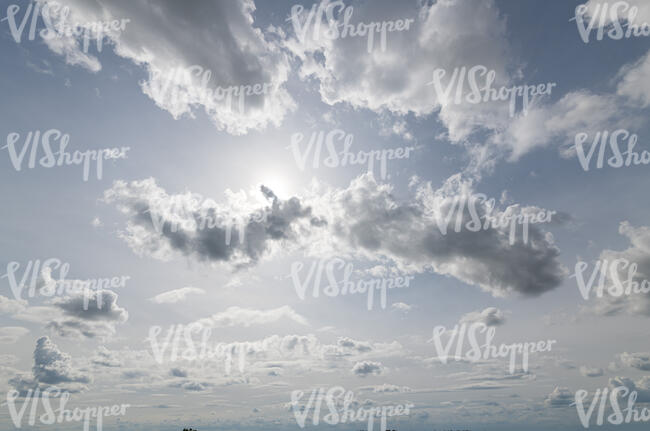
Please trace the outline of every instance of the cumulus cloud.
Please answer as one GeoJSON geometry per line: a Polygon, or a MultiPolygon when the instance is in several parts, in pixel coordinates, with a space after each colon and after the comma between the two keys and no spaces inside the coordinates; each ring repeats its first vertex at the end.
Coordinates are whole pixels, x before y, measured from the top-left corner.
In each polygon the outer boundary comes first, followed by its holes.
{"type": "MultiPolygon", "coordinates": [[[[165,259],[173,251],[205,261],[227,262],[233,265],[250,265],[273,254],[271,250],[281,243],[284,253],[300,249],[314,256],[345,256],[373,262],[391,261],[402,273],[420,273],[430,271],[455,277],[469,284],[476,285],[496,296],[505,296],[512,293],[534,296],[557,287],[567,271],[558,261],[559,249],[554,245],[553,236],[541,230],[538,224],[529,224],[527,242],[523,240],[522,227],[518,226],[517,235],[511,236],[510,226],[492,226],[475,232],[463,227],[457,231],[454,226],[459,220],[464,227],[471,221],[471,212],[467,205],[458,210],[458,218],[452,215],[460,200],[468,200],[474,194],[471,182],[458,175],[451,177],[437,190],[430,183],[419,184],[413,200],[401,203],[393,197],[391,185],[377,183],[371,174],[365,174],[353,180],[347,188],[333,189],[316,184],[300,199],[295,197],[285,201],[280,200],[268,189],[261,190],[272,200],[272,205],[261,209],[261,220],[246,219],[244,241],[227,243],[225,221],[232,218],[223,207],[212,204],[208,207],[220,225],[207,229],[198,229],[194,223],[199,213],[198,204],[187,204],[191,209],[190,224],[172,232],[167,223],[163,229],[155,230],[150,213],[155,202],[173,200],[152,179],[130,183],[117,182],[104,195],[105,201],[115,204],[130,217],[123,237],[136,253],[165,259]]],[[[475,209],[483,222],[488,213],[497,218],[506,212],[514,216],[537,213],[541,209],[514,204],[504,209],[489,207],[490,203],[475,200],[475,209]]]]}
{"type": "Polygon", "coordinates": [[[369,375],[380,375],[384,373],[385,369],[382,364],[378,362],[368,361],[362,361],[354,364],[352,369],[352,373],[360,377],[365,377],[369,375]]]}
{"type": "MultiPolygon", "coordinates": [[[[366,37],[349,37],[330,40],[324,33],[329,29],[324,14],[319,33],[314,34],[313,27],[308,27],[304,37],[300,34],[309,19],[309,8],[292,20],[284,45],[299,61],[299,74],[304,80],[314,78],[318,81],[321,99],[330,106],[343,101],[356,108],[366,108],[379,113],[390,112],[399,116],[413,113],[417,116],[425,116],[435,112],[446,126],[451,140],[462,140],[479,127],[493,129],[502,126],[508,119],[508,103],[458,104],[439,98],[431,83],[434,69],[445,69],[447,78],[452,75],[454,68],[482,65],[496,72],[496,86],[507,84],[517,72],[517,65],[512,63],[506,29],[506,22],[493,1],[465,0],[447,0],[435,2],[420,2],[413,0],[397,3],[387,0],[354,5],[352,22],[394,21],[398,19],[414,19],[408,30],[388,33],[385,52],[379,49],[379,42],[375,42],[375,49],[368,53],[366,37]],[[408,65],[408,73],[404,73],[404,64],[408,65]]],[[[332,10],[334,18],[344,14],[337,5],[332,10]]],[[[327,0],[318,3],[326,8],[337,4],[327,0]]]]}
{"type": "MultiPolygon", "coordinates": [[[[559,253],[550,235],[543,232],[535,225],[531,225],[527,244],[520,238],[511,245],[507,228],[490,228],[474,232],[464,227],[472,219],[467,207],[457,212],[458,216],[447,219],[462,199],[469,200],[472,193],[472,186],[459,176],[453,176],[438,189],[434,189],[430,183],[420,184],[412,201],[403,203],[397,202],[393,196],[391,186],[377,183],[371,175],[364,175],[352,181],[348,188],[327,191],[324,196],[309,202],[316,214],[326,213],[330,237],[322,240],[357,257],[370,260],[390,259],[402,271],[416,273],[429,271],[452,276],[471,285],[476,285],[496,296],[505,296],[511,293],[538,295],[557,286],[566,272],[557,260],[559,253]],[[462,227],[457,231],[454,226],[459,220],[462,227]]],[[[490,211],[486,202],[475,201],[478,215],[483,217],[490,211]]],[[[513,214],[530,210],[515,205],[510,207],[513,214]]],[[[492,208],[492,215],[502,214],[502,210],[492,208]]]]}
{"type": "Polygon", "coordinates": [[[128,313],[125,309],[117,305],[118,295],[112,291],[100,289],[98,290],[80,289],[60,298],[55,298],[52,302],[54,307],[62,311],[62,316],[55,318],[48,323],[47,327],[62,336],[69,336],[76,337],[81,336],[91,338],[105,338],[114,335],[116,325],[127,321],[128,313]]]}
{"type": "Polygon", "coordinates": [[[72,359],[68,354],[62,352],[47,336],[38,338],[34,352],[34,364],[31,377],[24,374],[19,375],[10,380],[10,384],[23,396],[30,389],[42,388],[42,390],[50,386],[55,386],[70,392],[78,392],[87,389],[86,384],[91,382],[90,376],[73,368],[72,359]]]}
{"type": "MultiPolygon", "coordinates": [[[[98,337],[103,338],[111,336],[115,333],[117,324],[125,322],[128,318],[128,312],[117,304],[118,295],[112,291],[100,289],[93,290],[86,288],[69,288],[64,296],[51,298],[45,305],[33,306],[22,300],[13,300],[0,295],[0,302],[1,312],[8,314],[14,319],[42,324],[62,336],[68,336],[77,337],[82,336],[91,338],[98,337]]],[[[77,280],[69,280],[73,282],[77,280]]]]}
{"type": "Polygon", "coordinates": [[[650,371],[650,353],[629,353],[625,352],[619,355],[618,354],[618,359],[622,365],[627,367],[634,368],[645,371],[650,371]]]}
{"type": "Polygon", "coordinates": [[[297,198],[281,201],[266,187],[262,186],[260,191],[270,205],[259,207],[245,206],[248,212],[243,212],[237,207],[241,202],[233,198],[226,204],[220,205],[197,194],[169,195],[151,179],[126,183],[118,180],[104,195],[104,201],[115,205],[130,218],[126,230],[121,235],[136,253],[167,260],[176,252],[206,261],[227,262],[241,266],[254,264],[274,246],[291,240],[297,236],[295,225],[302,221],[310,222],[311,209],[303,206],[297,198]]]}
{"type": "MultiPolygon", "coordinates": [[[[620,251],[606,249],[601,252],[599,258],[601,262],[606,260],[610,263],[621,258],[623,263],[607,270],[605,280],[605,285],[602,298],[594,295],[595,285],[591,293],[593,299],[590,304],[583,308],[583,313],[591,313],[603,316],[611,316],[629,313],[644,316],[650,316],[650,292],[634,292],[633,288],[629,294],[624,293],[617,296],[611,294],[617,290],[609,291],[615,282],[613,273],[623,285],[627,287],[628,281],[639,284],[639,286],[647,286],[650,279],[650,228],[645,226],[635,227],[625,220],[619,226],[618,233],[626,237],[630,244],[627,249],[620,251]],[[630,270],[635,264],[636,272],[630,270]]],[[[593,269],[595,265],[590,265],[588,269],[593,269]]]]}
{"type": "Polygon", "coordinates": [[[149,299],[152,301],[159,304],[168,303],[174,303],[181,302],[186,300],[187,296],[191,294],[203,294],[206,292],[203,289],[194,287],[185,287],[177,289],[161,293],[149,299]]]}
{"type": "Polygon", "coordinates": [[[547,146],[553,143],[560,143],[559,149],[564,156],[575,155],[575,134],[580,133],[586,133],[591,137],[598,131],[623,127],[629,127],[633,124],[628,115],[621,108],[620,103],[614,95],[599,95],[586,90],[578,90],[566,94],[556,102],[551,104],[540,104],[531,108],[526,116],[519,116],[512,121],[507,128],[493,137],[492,141],[507,154],[511,161],[515,161],[534,149],[547,146]]]}
{"type": "Polygon", "coordinates": [[[584,366],[580,366],[579,370],[581,375],[585,377],[598,377],[603,375],[605,371],[601,368],[592,367],[584,366]]]}
{"type": "MultiPolygon", "coordinates": [[[[256,26],[253,17],[256,8],[253,0],[238,0],[226,2],[208,2],[192,5],[166,0],[156,4],[156,12],[152,14],[149,3],[124,0],[101,0],[90,3],[82,0],[59,0],[62,5],[69,7],[68,23],[90,23],[97,21],[129,19],[123,30],[107,32],[107,39],[116,54],[144,68],[149,77],[140,83],[143,91],[160,107],[168,111],[176,118],[184,114],[191,116],[198,110],[205,112],[217,128],[235,134],[241,134],[270,125],[278,126],[289,111],[296,106],[283,85],[287,79],[290,67],[285,53],[256,26]],[[269,83],[270,91],[262,95],[245,96],[245,109],[240,109],[237,98],[232,102],[205,97],[205,88],[214,89],[269,83]],[[209,73],[207,85],[203,86],[199,72],[178,73],[192,66],[198,66],[202,72],[209,73]]],[[[51,50],[64,56],[68,64],[83,66],[94,72],[102,69],[99,60],[94,56],[83,52],[80,37],[53,38],[45,42],[51,50]]],[[[52,15],[55,24],[63,17],[52,15]]]]}
{"type": "Polygon", "coordinates": [[[589,136],[594,136],[597,131],[623,129],[633,130],[642,125],[644,117],[638,111],[650,105],[650,50],[644,55],[633,63],[622,66],[614,79],[616,83],[616,90],[597,94],[585,89],[580,89],[569,92],[553,103],[538,103],[533,105],[526,116],[518,116],[506,127],[496,133],[490,138],[490,142],[505,153],[510,161],[515,161],[534,149],[548,146],[552,144],[559,146],[560,154],[565,157],[572,157],[576,156],[575,137],[577,133],[585,133],[589,136]]]}
{"type": "Polygon", "coordinates": [[[476,323],[482,323],[488,326],[498,326],[504,324],[506,320],[506,317],[504,312],[495,307],[489,307],[481,311],[476,311],[468,313],[462,316],[459,323],[465,323],[469,324],[476,323]]]}
{"type": "Polygon", "coordinates": [[[188,376],[188,372],[185,370],[181,368],[173,368],[170,370],[170,374],[175,377],[180,377],[184,378],[188,376]]]}
{"type": "Polygon", "coordinates": [[[547,407],[559,408],[560,407],[567,407],[571,405],[574,401],[574,393],[570,392],[568,388],[564,387],[558,387],[556,386],[552,392],[547,396],[544,403],[547,407]]]}
{"type": "Polygon", "coordinates": [[[645,376],[640,379],[636,381],[629,378],[623,377],[615,377],[609,379],[609,386],[611,389],[622,386],[628,389],[630,392],[635,391],[637,392],[637,403],[650,403],[650,376],[645,376]]]}
{"type": "Polygon", "coordinates": [[[97,351],[95,356],[92,358],[91,362],[96,365],[99,365],[105,367],[112,367],[116,368],[122,366],[122,362],[117,354],[108,350],[105,346],[100,346],[97,351]]]}

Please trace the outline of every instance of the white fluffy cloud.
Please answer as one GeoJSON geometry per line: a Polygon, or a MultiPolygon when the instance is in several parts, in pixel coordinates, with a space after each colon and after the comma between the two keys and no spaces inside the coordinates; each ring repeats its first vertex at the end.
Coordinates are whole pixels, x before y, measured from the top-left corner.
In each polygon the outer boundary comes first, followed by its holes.
{"type": "MultiPolygon", "coordinates": [[[[432,79],[434,69],[445,69],[450,77],[454,68],[482,65],[496,72],[496,86],[507,84],[516,72],[517,65],[512,64],[509,56],[510,50],[506,34],[506,22],[492,0],[443,0],[435,2],[420,2],[413,0],[398,3],[388,0],[354,5],[351,23],[364,22],[393,21],[410,18],[415,20],[406,31],[387,33],[386,52],[381,52],[376,41],[374,51],[367,53],[367,37],[349,37],[332,40],[326,37],[327,25],[323,15],[320,33],[314,36],[313,27],[308,28],[304,40],[291,26],[284,44],[299,61],[299,73],[303,79],[316,78],[322,100],[331,105],[341,102],[347,103],[357,108],[365,108],[378,112],[388,111],[398,115],[413,113],[417,116],[426,116],[439,110],[439,117],[447,127],[451,140],[462,140],[478,127],[493,129],[502,126],[508,117],[508,106],[502,103],[466,104],[457,105],[440,100],[432,85],[426,86],[432,79]]],[[[299,21],[302,28],[308,18],[309,9],[305,8],[299,21]]],[[[320,5],[335,4],[327,0],[322,0],[320,5]]]]}
{"type": "MultiPolygon", "coordinates": [[[[184,114],[193,115],[194,109],[203,109],[218,129],[234,134],[241,134],[270,125],[278,126],[288,111],[296,106],[284,87],[289,71],[289,62],[278,45],[268,40],[260,28],[256,28],[253,16],[255,5],[252,0],[237,0],[225,2],[205,2],[190,5],[172,0],[158,1],[153,10],[148,2],[124,0],[100,0],[92,2],[81,0],[58,0],[61,4],[70,8],[68,23],[90,23],[100,21],[129,19],[122,31],[109,31],[104,49],[111,45],[117,55],[130,60],[147,71],[148,78],[141,83],[142,90],[160,107],[168,111],[176,118],[184,114]],[[244,111],[235,103],[203,97],[201,78],[191,73],[176,80],[176,72],[196,65],[211,75],[206,87],[214,90],[243,85],[270,84],[267,94],[246,96],[244,111]],[[155,90],[168,85],[167,90],[162,92],[155,90]]],[[[65,57],[67,63],[82,66],[94,72],[102,69],[98,57],[82,52],[81,37],[63,37],[48,40],[47,44],[51,50],[65,57]]],[[[55,22],[58,15],[52,14],[55,22]]]]}
{"type": "Polygon", "coordinates": [[[645,371],[650,371],[650,353],[630,353],[624,352],[617,357],[621,364],[627,367],[634,368],[645,371]]]}
{"type": "Polygon", "coordinates": [[[83,372],[76,370],[72,364],[72,359],[69,355],[62,351],[47,337],[42,337],[37,340],[34,352],[34,364],[31,377],[24,374],[18,375],[9,381],[15,387],[17,391],[23,395],[30,389],[34,389],[38,387],[44,389],[50,386],[55,386],[63,390],[71,392],[77,392],[87,389],[86,384],[90,383],[91,379],[89,375],[83,372]]]}
{"type": "MultiPolygon", "coordinates": [[[[616,267],[616,273],[620,282],[627,284],[628,280],[643,285],[645,280],[650,280],[650,228],[646,226],[635,227],[625,220],[619,226],[619,233],[628,239],[630,244],[628,248],[622,251],[608,250],[603,250],[598,258],[602,261],[614,262],[618,258],[628,262],[630,266],[621,264],[616,267]],[[636,273],[631,274],[630,265],[636,265],[636,273]]],[[[628,294],[623,293],[617,296],[612,295],[608,287],[613,286],[612,270],[607,270],[605,281],[605,287],[602,298],[595,297],[591,304],[585,307],[583,311],[608,316],[629,313],[646,316],[650,316],[650,293],[634,292],[633,290],[628,294]]]]}

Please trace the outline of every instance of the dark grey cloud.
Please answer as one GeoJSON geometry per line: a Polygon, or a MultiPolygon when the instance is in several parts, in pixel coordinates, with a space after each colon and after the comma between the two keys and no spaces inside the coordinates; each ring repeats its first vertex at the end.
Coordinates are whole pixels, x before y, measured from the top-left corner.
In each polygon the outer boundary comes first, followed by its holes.
{"type": "Polygon", "coordinates": [[[365,377],[369,375],[379,375],[384,372],[384,368],[381,363],[377,362],[369,361],[362,361],[355,363],[352,369],[352,373],[360,377],[365,377]]]}
{"type": "Polygon", "coordinates": [[[53,306],[63,311],[63,316],[52,320],[45,326],[62,336],[71,337],[104,338],[109,337],[114,334],[116,325],[125,322],[128,318],[128,312],[117,304],[118,295],[112,291],[104,290],[97,290],[81,289],[61,298],[57,298],[52,301],[53,306]]]}
{"type": "Polygon", "coordinates": [[[123,236],[137,253],[159,255],[162,250],[173,251],[205,261],[221,261],[243,266],[256,263],[268,250],[271,244],[295,241],[297,235],[295,224],[299,221],[310,221],[312,209],[304,206],[296,197],[282,201],[263,185],[260,192],[268,199],[269,205],[247,215],[236,219],[233,209],[217,205],[200,207],[196,202],[203,199],[197,196],[169,195],[157,185],[154,179],[126,183],[119,181],[103,194],[106,203],[113,203],[130,217],[129,226],[123,236]]]}
{"type": "Polygon", "coordinates": [[[173,368],[171,369],[170,370],[170,375],[174,376],[175,377],[182,377],[184,378],[188,376],[188,371],[180,368],[173,368]]]}
{"type": "MultiPolygon", "coordinates": [[[[256,264],[266,254],[272,244],[281,244],[284,251],[290,252],[299,248],[315,255],[350,255],[356,258],[384,262],[389,259],[403,272],[418,273],[431,271],[455,277],[469,284],[476,285],[496,296],[505,296],[512,293],[535,296],[557,287],[567,272],[558,260],[560,250],[554,245],[552,237],[535,224],[529,224],[527,241],[523,240],[521,225],[515,237],[511,238],[509,227],[491,227],[474,232],[464,228],[457,232],[452,226],[456,220],[453,216],[445,233],[439,226],[439,217],[452,207],[454,201],[470,192],[468,184],[457,176],[450,178],[439,190],[433,190],[430,184],[420,184],[413,200],[401,203],[393,197],[390,186],[377,183],[369,173],[352,181],[348,188],[311,193],[300,199],[279,200],[267,187],[261,191],[272,203],[260,211],[263,217],[248,215],[244,241],[226,241],[226,229],[234,209],[214,204],[206,210],[219,223],[213,228],[196,229],[202,213],[197,203],[202,200],[200,196],[169,195],[151,179],[129,183],[117,182],[104,195],[104,201],[113,204],[130,217],[122,236],[136,253],[167,259],[175,252],[201,260],[227,262],[235,266],[256,264]],[[177,225],[177,231],[172,233],[171,221],[176,219],[169,203],[180,200],[189,211],[185,213],[189,226],[177,225]],[[151,211],[161,216],[163,229],[156,230],[151,211]],[[326,223],[312,223],[313,219],[326,220],[326,223]]],[[[537,212],[537,208],[514,205],[508,210],[513,214],[537,212]]],[[[463,226],[471,220],[470,210],[466,207],[459,214],[463,226]]],[[[488,211],[486,202],[476,204],[477,216],[484,216],[488,211]]],[[[496,216],[506,211],[495,208],[492,214],[496,216]]]]}

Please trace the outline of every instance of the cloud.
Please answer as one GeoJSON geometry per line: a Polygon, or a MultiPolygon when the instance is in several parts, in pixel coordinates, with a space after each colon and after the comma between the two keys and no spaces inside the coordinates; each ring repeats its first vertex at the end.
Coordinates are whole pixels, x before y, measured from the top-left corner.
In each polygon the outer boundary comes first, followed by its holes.
{"type": "Polygon", "coordinates": [[[201,319],[197,322],[205,326],[218,328],[239,326],[242,327],[249,327],[255,325],[264,325],[276,322],[284,318],[302,325],[308,325],[307,319],[297,313],[289,306],[283,306],[275,309],[263,310],[250,309],[234,306],[227,308],[224,312],[217,313],[208,318],[201,319]]]}
{"type": "MultiPolygon", "coordinates": [[[[517,235],[512,237],[509,226],[491,227],[474,232],[467,229],[453,230],[456,217],[443,221],[460,199],[468,199],[473,193],[471,182],[458,175],[452,176],[437,190],[429,183],[419,185],[412,200],[401,203],[394,199],[390,185],[377,183],[371,174],[365,174],[353,180],[347,188],[333,189],[316,184],[301,198],[294,197],[283,202],[267,189],[261,190],[273,204],[260,210],[258,220],[246,219],[244,241],[227,243],[225,221],[233,218],[230,207],[210,204],[209,211],[218,222],[216,227],[197,230],[193,223],[199,218],[198,197],[190,194],[170,196],[151,179],[129,183],[117,182],[103,195],[106,202],[115,204],[130,217],[122,236],[136,253],[164,259],[169,258],[175,252],[203,261],[225,262],[235,266],[256,264],[261,258],[270,258],[281,243],[283,252],[288,253],[300,249],[316,257],[343,256],[375,262],[391,261],[401,272],[410,273],[434,272],[452,276],[471,285],[476,285],[496,296],[506,296],[513,293],[535,296],[557,287],[568,271],[558,261],[559,251],[549,233],[543,232],[537,224],[530,224],[526,243],[521,237],[521,225],[517,235]],[[169,227],[156,231],[150,213],[155,202],[169,202],[180,198],[190,210],[189,225],[173,232],[169,227]]],[[[490,211],[492,216],[499,217],[507,211],[514,216],[537,213],[540,208],[511,205],[507,209],[488,208],[488,203],[476,201],[477,215],[484,218],[490,211]]],[[[471,221],[470,210],[465,207],[458,215],[464,226],[471,221]]],[[[157,204],[164,220],[175,220],[157,204]]]]}
{"type": "MultiPolygon", "coordinates": [[[[330,40],[324,34],[328,27],[324,16],[320,34],[315,38],[313,28],[309,28],[303,41],[295,28],[288,29],[284,44],[299,62],[299,75],[304,80],[317,79],[321,99],[330,106],[343,102],[355,108],[366,108],[378,113],[388,112],[400,116],[412,113],[418,116],[426,116],[436,112],[449,131],[449,138],[455,141],[462,140],[478,128],[496,129],[508,119],[508,103],[464,104],[458,105],[440,100],[430,83],[434,69],[444,69],[450,77],[454,68],[482,65],[495,71],[497,87],[509,83],[517,67],[511,60],[505,20],[492,0],[447,0],[435,2],[420,2],[413,0],[396,3],[389,0],[380,0],[373,3],[354,4],[352,22],[394,21],[398,19],[414,19],[408,30],[388,33],[385,52],[380,51],[378,41],[373,52],[367,53],[367,37],[349,37],[330,40]],[[404,73],[404,64],[408,65],[408,73],[404,73]]],[[[303,28],[309,12],[306,7],[299,21],[303,28]]],[[[331,2],[324,0],[319,4],[326,5],[331,2]]]]}
{"type": "Polygon", "coordinates": [[[267,188],[262,186],[260,191],[270,205],[260,208],[245,206],[245,213],[237,206],[241,201],[233,200],[223,206],[195,194],[169,195],[151,179],[126,183],[118,180],[104,194],[104,201],[115,205],[130,218],[126,230],[120,235],[138,255],[149,255],[167,261],[175,252],[205,261],[226,262],[240,266],[253,265],[263,256],[269,253],[272,246],[291,241],[297,234],[294,227],[299,221],[310,221],[311,210],[295,198],[284,201],[280,200],[267,188]]]}
{"type": "Polygon", "coordinates": [[[92,358],[91,363],[105,367],[111,367],[116,368],[122,366],[122,362],[119,358],[115,353],[110,351],[104,346],[100,346],[97,351],[96,356],[92,358]]]}
{"type": "Polygon", "coordinates": [[[106,338],[115,334],[117,324],[123,323],[128,320],[128,312],[123,308],[117,305],[118,295],[112,291],[100,289],[98,290],[78,289],[63,297],[52,299],[53,308],[64,312],[61,316],[53,317],[45,326],[62,336],[69,337],[106,338]]]}
{"type": "MultiPolygon", "coordinates": [[[[38,306],[31,306],[24,300],[13,300],[0,295],[0,311],[9,315],[14,319],[36,323],[44,323],[46,327],[62,336],[98,338],[105,338],[114,335],[116,324],[123,323],[128,319],[128,312],[117,305],[118,295],[110,290],[94,290],[83,288],[68,289],[66,296],[51,298],[46,305],[38,306]]],[[[67,280],[72,284],[77,280],[67,280]]]]}
{"type": "Polygon", "coordinates": [[[585,366],[580,366],[579,370],[581,375],[585,377],[598,377],[604,375],[604,370],[601,368],[597,368],[585,366]]]}
{"type": "Polygon", "coordinates": [[[345,337],[342,337],[337,340],[336,345],[344,351],[348,351],[361,353],[368,352],[372,350],[372,348],[368,342],[362,342],[345,337]]]}
{"type": "Polygon", "coordinates": [[[159,304],[168,303],[175,303],[185,301],[189,294],[205,294],[205,290],[199,288],[193,287],[185,287],[177,289],[161,293],[149,299],[152,301],[159,304]]]}
{"type": "Polygon", "coordinates": [[[23,374],[17,376],[10,380],[10,384],[16,388],[20,394],[24,396],[28,389],[34,389],[37,387],[44,389],[50,386],[55,386],[70,392],[78,392],[87,389],[85,385],[91,382],[90,376],[73,368],[71,356],[63,352],[45,335],[37,340],[34,352],[34,364],[31,377],[23,374]]]}
{"type": "Polygon", "coordinates": [[[476,311],[468,313],[462,316],[459,323],[466,323],[470,324],[475,323],[482,323],[488,326],[496,326],[503,325],[506,320],[505,313],[497,308],[493,307],[489,307],[481,311],[476,311]]]}
{"type": "Polygon", "coordinates": [[[170,370],[170,374],[175,377],[182,377],[184,378],[188,376],[188,372],[186,370],[179,368],[173,368],[170,370]]]}
{"type": "Polygon", "coordinates": [[[617,90],[598,94],[585,89],[579,89],[569,92],[553,103],[538,103],[533,105],[526,116],[518,116],[506,127],[494,134],[489,141],[506,154],[511,162],[517,160],[534,149],[545,147],[552,144],[558,144],[561,155],[568,158],[576,156],[575,145],[575,136],[579,133],[587,133],[589,137],[602,130],[635,129],[643,124],[644,117],[638,113],[639,109],[647,108],[650,104],[650,51],[633,63],[621,67],[614,79],[617,90]]]}
{"type": "Polygon", "coordinates": [[[20,299],[16,300],[0,295],[0,314],[6,314],[11,315],[19,313],[23,311],[27,308],[27,301],[20,299]]]}
{"type": "Polygon", "coordinates": [[[371,387],[372,391],[376,393],[395,393],[393,392],[401,393],[412,392],[411,388],[404,386],[399,386],[386,383],[381,385],[371,387]]]}
{"type": "Polygon", "coordinates": [[[392,308],[395,310],[400,311],[406,313],[410,311],[413,307],[412,306],[402,302],[398,302],[391,305],[391,309],[392,308]]]}
{"type": "MultiPolygon", "coordinates": [[[[295,107],[295,103],[283,86],[287,79],[290,68],[286,54],[256,26],[253,15],[256,9],[253,0],[237,0],[226,2],[208,2],[191,6],[171,0],[165,0],[156,4],[156,11],[152,15],[149,3],[126,0],[100,0],[90,3],[83,0],[60,0],[62,4],[71,8],[67,23],[87,23],[98,21],[129,19],[122,30],[109,32],[107,36],[115,53],[145,69],[148,77],[140,83],[143,92],[161,108],[167,110],[176,118],[185,115],[193,116],[198,109],[206,113],[217,129],[234,134],[242,134],[271,125],[278,126],[289,111],[295,107]],[[197,65],[203,72],[210,73],[206,87],[212,89],[269,83],[272,90],[264,95],[253,95],[245,97],[245,109],[240,111],[236,97],[234,103],[204,97],[201,80],[197,73],[187,73],[182,80],[176,72],[197,65]]],[[[51,50],[65,57],[68,64],[81,65],[94,72],[102,69],[97,57],[83,53],[78,37],[53,38],[46,42],[51,50]]]]}
{"type": "Polygon", "coordinates": [[[629,353],[625,352],[617,356],[619,360],[625,367],[635,368],[644,371],[650,371],[650,353],[629,353]]]}
{"type": "MultiPolygon", "coordinates": [[[[322,244],[312,241],[312,245],[332,245],[338,253],[347,253],[357,258],[378,261],[389,259],[403,272],[418,273],[431,271],[452,276],[471,285],[476,285],[496,296],[506,296],[513,293],[535,296],[558,286],[567,271],[558,261],[559,252],[549,234],[545,234],[535,225],[531,225],[527,244],[520,240],[510,244],[507,228],[491,228],[474,232],[463,227],[457,231],[453,227],[457,219],[445,220],[460,199],[468,199],[472,192],[472,185],[458,175],[451,177],[437,190],[429,183],[418,185],[414,200],[402,203],[395,201],[390,185],[377,183],[370,174],[357,177],[346,189],[328,190],[323,196],[307,201],[317,216],[323,213],[329,229],[327,238],[321,238],[322,244]],[[446,226],[446,233],[440,226],[446,226]]],[[[458,212],[462,227],[471,221],[468,208],[458,212]]],[[[483,216],[488,213],[487,204],[475,202],[478,215],[483,216]]],[[[514,205],[509,208],[512,213],[535,211],[531,208],[514,205]]],[[[503,211],[493,208],[492,215],[498,216],[503,211]]]]}
{"type": "Polygon", "coordinates": [[[614,280],[611,274],[616,274],[623,286],[628,285],[628,277],[633,282],[639,283],[639,287],[646,285],[646,291],[650,274],[650,228],[645,226],[633,227],[629,222],[625,221],[619,224],[618,233],[626,237],[630,244],[628,248],[622,251],[604,250],[600,253],[599,258],[601,262],[606,260],[610,263],[618,259],[622,259],[622,263],[616,266],[614,271],[610,270],[606,272],[605,286],[602,297],[596,297],[593,290],[591,294],[594,299],[581,312],[605,316],[613,316],[623,314],[634,314],[644,316],[650,316],[650,292],[635,292],[631,290],[630,294],[621,294],[617,296],[611,294],[609,287],[613,286],[614,280]],[[630,271],[632,265],[636,265],[636,273],[630,271]],[[630,265],[625,264],[626,260],[630,265]]]}
{"type": "Polygon", "coordinates": [[[566,94],[556,102],[551,104],[539,104],[530,108],[527,116],[518,116],[501,132],[493,136],[490,141],[507,154],[510,161],[516,161],[534,149],[545,147],[553,143],[560,143],[559,148],[562,154],[568,157],[575,154],[575,134],[580,133],[587,133],[591,137],[598,131],[629,127],[633,125],[630,115],[621,109],[621,102],[613,95],[603,95],[595,94],[587,90],[577,90],[566,94]]]}
{"type": "Polygon", "coordinates": [[[570,406],[574,401],[574,394],[570,392],[568,388],[564,387],[558,387],[556,386],[552,392],[548,395],[544,402],[547,407],[551,407],[555,408],[566,407],[570,406]]]}
{"type": "MultiPolygon", "coordinates": [[[[649,81],[650,73],[650,49],[646,54],[633,63],[623,66],[619,72],[620,79],[616,91],[618,95],[626,98],[633,103],[642,108],[647,108],[650,104],[650,85],[649,81]]],[[[646,10],[650,10],[646,2],[646,10]]],[[[645,22],[650,23],[650,18],[645,22]]]]}
{"type": "Polygon", "coordinates": [[[365,377],[369,375],[380,375],[384,373],[385,369],[380,362],[366,361],[362,361],[354,364],[352,371],[354,375],[361,377],[365,377]]]}
{"type": "Polygon", "coordinates": [[[30,332],[27,328],[21,327],[10,326],[0,327],[0,344],[11,344],[16,343],[19,339],[25,335],[30,332]]]}
{"type": "Polygon", "coordinates": [[[624,377],[615,377],[609,379],[609,385],[611,389],[622,386],[627,388],[630,392],[635,391],[637,392],[637,403],[650,403],[650,376],[645,376],[640,379],[634,382],[632,379],[624,377]]]}

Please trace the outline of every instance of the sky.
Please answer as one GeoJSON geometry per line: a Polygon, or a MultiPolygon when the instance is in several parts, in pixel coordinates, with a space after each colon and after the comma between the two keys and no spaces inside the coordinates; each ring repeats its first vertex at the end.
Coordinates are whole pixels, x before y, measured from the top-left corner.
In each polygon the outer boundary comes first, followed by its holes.
{"type": "Polygon", "coordinates": [[[2,195],[0,239],[0,429],[84,430],[83,417],[48,421],[46,405],[80,412],[125,405],[100,420],[89,415],[89,429],[140,431],[350,429],[445,430],[647,429],[647,420],[615,422],[616,400],[624,408],[634,392],[638,411],[650,408],[650,350],[648,345],[650,237],[647,171],[650,160],[650,5],[646,1],[370,0],[365,1],[157,0],[2,0],[0,11],[0,188],[2,195]],[[535,344],[534,353],[489,354],[491,346],[535,344]],[[386,424],[332,413],[389,411],[386,424]],[[597,424],[598,406],[589,417],[589,406],[603,405],[604,423],[597,424]],[[487,347],[472,355],[472,341],[487,347]]]}

